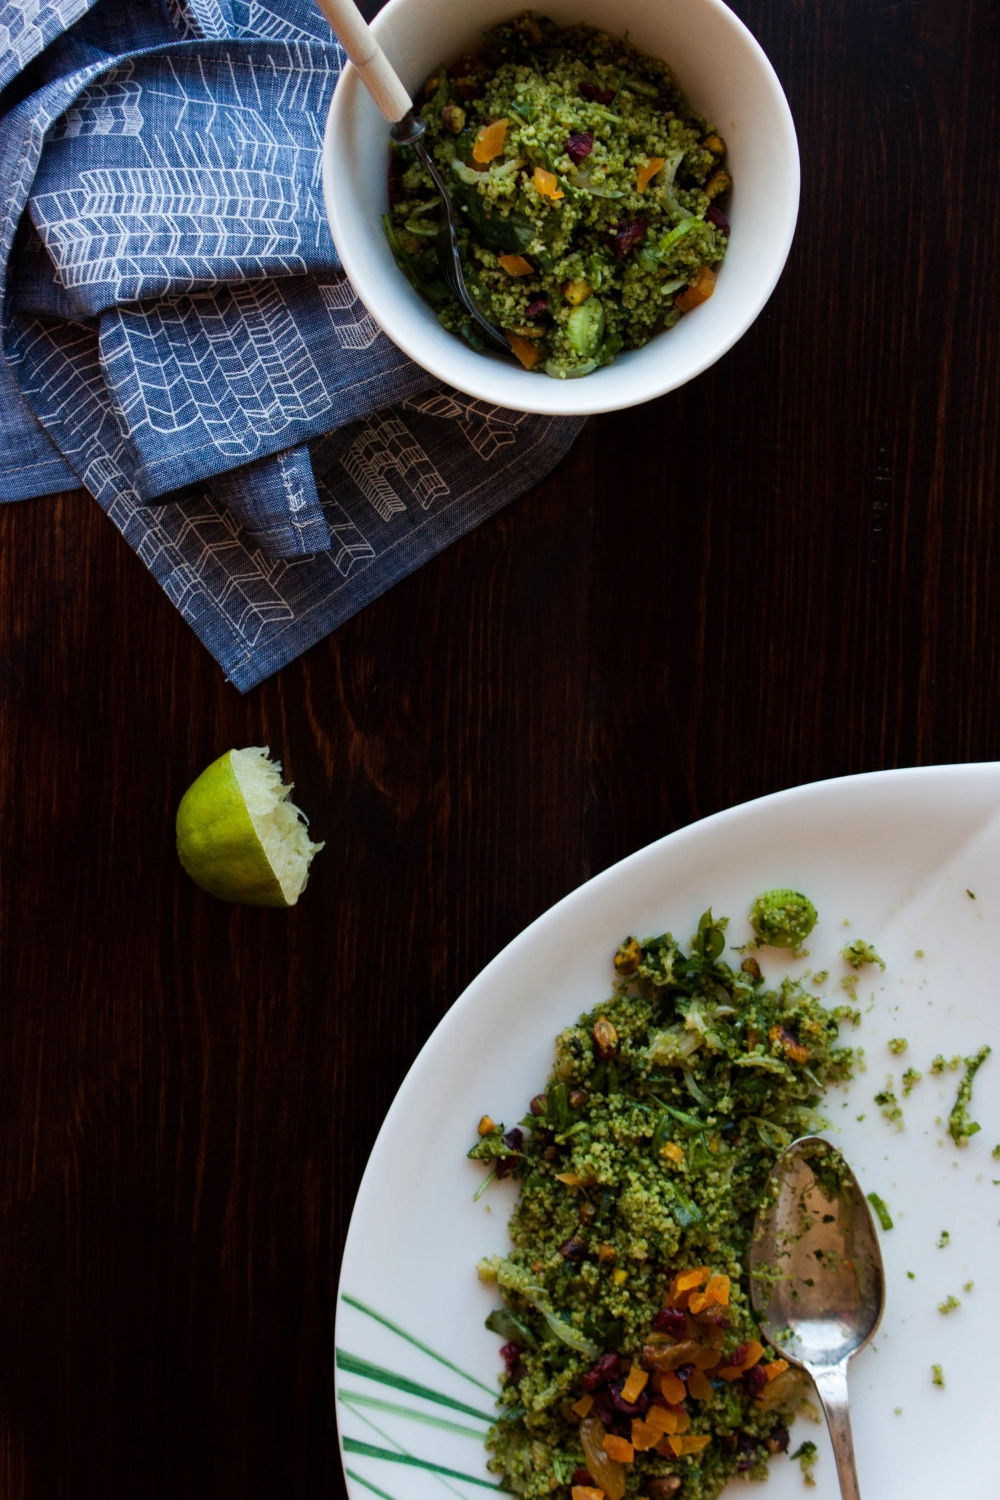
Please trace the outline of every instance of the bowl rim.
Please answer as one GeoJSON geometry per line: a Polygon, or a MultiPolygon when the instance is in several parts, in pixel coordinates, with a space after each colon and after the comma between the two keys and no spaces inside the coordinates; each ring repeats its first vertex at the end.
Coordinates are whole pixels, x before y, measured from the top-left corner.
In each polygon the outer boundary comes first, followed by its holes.
{"type": "MultiPolygon", "coordinates": [[[[770,298],[785,267],[797,224],[801,186],[801,166],[797,135],[791,109],[777,73],[760,43],[742,20],[721,0],[696,0],[699,5],[715,12],[737,35],[753,57],[775,104],[775,119],[788,150],[787,206],[780,239],[775,241],[770,276],[738,317],[708,343],[682,372],[655,379],[655,366],[640,395],[625,384],[617,396],[615,379],[601,381],[602,370],[582,380],[550,380],[523,371],[525,397],[513,402],[508,392],[498,393],[491,381],[491,368],[509,369],[498,356],[476,353],[475,358],[484,374],[465,376],[465,366],[450,369],[447,355],[436,359],[434,346],[389,327],[378,294],[379,276],[355,254],[346,212],[354,196],[335,192],[339,160],[347,158],[334,149],[338,134],[347,132],[364,85],[352,63],[346,61],[329,105],[322,147],[322,178],[325,209],[334,244],[348,280],[376,324],[401,351],[431,375],[471,397],[528,414],[555,416],[584,416],[628,409],[646,403],[685,385],[721,359],[749,329],[770,298]]],[[[389,0],[370,24],[377,39],[396,14],[420,0],[389,0]]],[[[455,335],[445,335],[463,348],[455,335]]]]}

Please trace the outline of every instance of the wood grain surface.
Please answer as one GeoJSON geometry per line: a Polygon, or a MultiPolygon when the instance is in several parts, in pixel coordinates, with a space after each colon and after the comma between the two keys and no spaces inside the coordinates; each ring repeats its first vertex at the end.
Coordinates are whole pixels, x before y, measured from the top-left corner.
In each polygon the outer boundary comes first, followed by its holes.
{"type": "Polygon", "coordinates": [[[304,1500],[341,1492],[330,1360],[338,1263],[354,1194],[379,1123],[417,1048],[469,980],[525,924],[586,877],[659,835],[736,802],[811,779],[899,765],[994,758],[999,748],[997,438],[1000,356],[997,10],[985,0],[739,0],[787,87],[802,141],[805,192],[790,265],[762,318],[716,369],[655,405],[596,420],[555,474],[246,698],[236,695],[92,500],[80,493],[0,511],[0,739],[3,775],[0,839],[0,1492],[4,1500],[304,1500]],[[259,743],[281,755],[325,848],[300,906],[287,915],[230,909],[200,894],[178,869],[172,844],[175,805],[192,776],[226,747],[259,743]]]}

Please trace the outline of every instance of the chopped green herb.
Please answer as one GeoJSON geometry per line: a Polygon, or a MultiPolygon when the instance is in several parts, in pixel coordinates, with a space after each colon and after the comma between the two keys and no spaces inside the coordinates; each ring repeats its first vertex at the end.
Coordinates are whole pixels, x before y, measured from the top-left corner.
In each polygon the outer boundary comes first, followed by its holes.
{"type": "Polygon", "coordinates": [[[931,1368],[932,1374],[932,1382],[936,1387],[944,1388],[945,1381],[941,1364],[932,1364],[931,1368]]]}
{"type": "Polygon", "coordinates": [[[917,1083],[922,1079],[923,1075],[921,1072],[911,1067],[903,1073],[902,1078],[903,1093],[904,1097],[908,1097],[917,1083]]]}
{"type": "Polygon", "coordinates": [[[966,888],[966,893],[971,899],[975,900],[976,898],[974,893],[970,890],[966,888]]]}
{"type": "Polygon", "coordinates": [[[1000,1143],[993,1148],[992,1154],[994,1158],[1000,1159],[1000,1143]]]}
{"type": "Polygon", "coordinates": [[[991,1046],[985,1045],[974,1055],[965,1059],[965,1074],[959,1086],[956,1101],[949,1116],[948,1127],[949,1133],[957,1146],[962,1147],[966,1146],[970,1138],[981,1129],[980,1125],[970,1118],[968,1111],[971,1101],[974,1078],[979,1069],[991,1054],[991,1046]]]}
{"type": "Polygon", "coordinates": [[[950,1293],[945,1300],[938,1304],[938,1310],[942,1315],[947,1315],[961,1306],[960,1300],[950,1293]]]}
{"type": "Polygon", "coordinates": [[[937,1248],[945,1248],[949,1246],[951,1237],[949,1231],[943,1230],[937,1244],[937,1248]]]}
{"type": "Polygon", "coordinates": [[[799,1462],[805,1482],[809,1486],[815,1486],[815,1479],[812,1472],[818,1459],[818,1450],[815,1442],[807,1440],[790,1456],[791,1460],[799,1462]]]}
{"type": "Polygon", "coordinates": [[[871,944],[859,939],[841,949],[841,955],[850,966],[856,970],[868,965],[877,965],[885,972],[886,964],[871,944]]]}
{"type": "Polygon", "coordinates": [[[907,1275],[908,1279],[915,1280],[915,1274],[911,1271],[907,1271],[907,1275]]]}
{"type": "Polygon", "coordinates": [[[904,1038],[894,1038],[889,1040],[888,1045],[889,1050],[895,1055],[900,1055],[906,1051],[908,1046],[908,1041],[904,1038]]]}
{"type": "Polygon", "coordinates": [[[883,1230],[889,1231],[894,1227],[892,1218],[888,1208],[881,1196],[875,1192],[870,1192],[867,1196],[868,1201],[874,1209],[883,1230]]]}
{"type": "Polygon", "coordinates": [[[894,1090],[894,1081],[892,1075],[888,1075],[886,1088],[875,1096],[875,1101],[879,1106],[883,1116],[889,1123],[898,1124],[902,1129],[903,1113],[894,1090]]]}

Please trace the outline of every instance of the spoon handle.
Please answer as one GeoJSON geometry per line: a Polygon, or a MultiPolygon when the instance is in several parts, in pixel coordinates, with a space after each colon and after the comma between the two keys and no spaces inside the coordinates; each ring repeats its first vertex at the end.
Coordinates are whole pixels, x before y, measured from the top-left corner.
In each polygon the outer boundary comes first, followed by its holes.
{"type": "Polygon", "coordinates": [[[847,1374],[847,1360],[838,1365],[810,1370],[827,1421],[839,1478],[842,1500],[861,1500],[857,1477],[850,1420],[847,1374]]]}
{"type": "Polygon", "coordinates": [[[352,0],[317,0],[318,7],[352,62],[378,109],[390,124],[401,120],[412,107],[412,102],[399,78],[352,0]]]}

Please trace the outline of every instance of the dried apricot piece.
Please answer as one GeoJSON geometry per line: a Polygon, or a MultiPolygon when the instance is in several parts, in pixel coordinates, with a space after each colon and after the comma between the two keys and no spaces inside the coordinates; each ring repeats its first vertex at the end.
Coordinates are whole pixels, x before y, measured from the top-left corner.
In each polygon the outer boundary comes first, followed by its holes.
{"type": "Polygon", "coordinates": [[[540,167],[535,167],[532,180],[536,191],[542,196],[552,200],[558,200],[565,196],[558,184],[558,179],[555,174],[540,167]]]}
{"type": "Polygon", "coordinates": [[[607,1434],[603,1441],[603,1447],[609,1458],[621,1463],[631,1463],[634,1459],[634,1449],[632,1443],[614,1434],[607,1434]]]}
{"type": "Polygon", "coordinates": [[[508,125],[508,118],[502,118],[481,127],[477,133],[472,151],[473,160],[481,164],[487,164],[502,153],[508,125]]]}
{"type": "Polygon", "coordinates": [[[505,337],[516,357],[526,369],[531,370],[540,358],[540,351],[528,340],[516,334],[506,333],[505,337]]]}
{"type": "Polygon", "coordinates": [[[651,157],[645,164],[637,169],[636,187],[638,192],[644,192],[649,182],[663,167],[666,158],[658,157],[651,157]]]}
{"type": "Polygon", "coordinates": [[[637,1364],[633,1364],[627,1376],[621,1392],[621,1399],[630,1404],[634,1404],[644,1389],[649,1379],[649,1372],[643,1369],[637,1364]]]}
{"type": "Polygon", "coordinates": [[[694,282],[682,293],[675,298],[675,304],[681,312],[689,312],[709,299],[714,292],[716,280],[716,273],[709,267],[704,265],[700,267],[694,282]]]}
{"type": "Polygon", "coordinates": [[[532,273],[534,269],[531,263],[522,256],[508,253],[497,256],[499,265],[512,277],[520,277],[532,273]]]}

